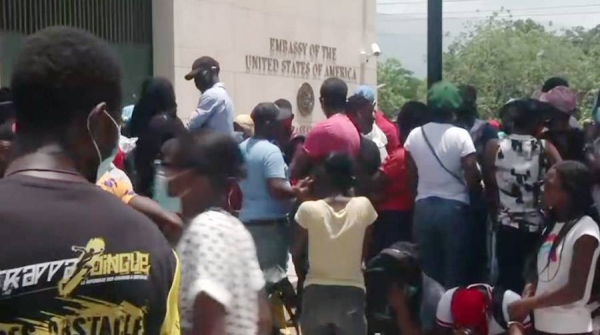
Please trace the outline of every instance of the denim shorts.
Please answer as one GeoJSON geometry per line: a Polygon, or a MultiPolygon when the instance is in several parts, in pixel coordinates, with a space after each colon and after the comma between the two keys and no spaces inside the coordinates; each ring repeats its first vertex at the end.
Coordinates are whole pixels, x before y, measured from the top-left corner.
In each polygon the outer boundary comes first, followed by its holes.
{"type": "Polygon", "coordinates": [[[287,268],[290,244],[290,229],[289,224],[275,224],[271,225],[246,225],[254,240],[257,252],[257,257],[266,282],[266,289],[287,277],[287,268]]]}

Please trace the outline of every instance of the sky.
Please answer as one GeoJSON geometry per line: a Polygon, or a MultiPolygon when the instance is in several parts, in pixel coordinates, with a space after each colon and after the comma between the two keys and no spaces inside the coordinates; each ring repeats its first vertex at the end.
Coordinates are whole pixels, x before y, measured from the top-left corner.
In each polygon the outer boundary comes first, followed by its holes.
{"type": "MultiPolygon", "coordinates": [[[[553,28],[557,29],[578,26],[590,28],[600,24],[600,0],[448,0],[444,0],[444,15],[443,30],[448,36],[444,38],[444,48],[448,46],[454,37],[467,29],[464,27],[467,22],[481,20],[493,13],[502,9],[510,11],[515,19],[525,19],[530,18],[540,23],[547,25],[551,22],[553,28]]],[[[377,41],[382,51],[381,59],[390,57],[399,58],[406,68],[414,72],[417,77],[426,77],[426,58],[427,31],[426,22],[427,0],[377,0],[377,17],[376,21],[377,41]]]]}

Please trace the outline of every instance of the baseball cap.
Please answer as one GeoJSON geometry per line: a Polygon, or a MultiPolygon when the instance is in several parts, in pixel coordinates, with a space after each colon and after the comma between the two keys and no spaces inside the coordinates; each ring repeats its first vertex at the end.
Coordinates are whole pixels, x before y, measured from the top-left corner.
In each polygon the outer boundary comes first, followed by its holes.
{"type": "Polygon", "coordinates": [[[219,63],[213,58],[208,56],[203,56],[203,57],[196,59],[193,64],[191,70],[185,77],[186,80],[193,80],[200,70],[205,69],[214,69],[218,72],[220,69],[219,63]]]}
{"type": "Polygon", "coordinates": [[[545,93],[541,95],[539,100],[547,103],[553,106],[560,111],[569,115],[571,115],[575,113],[577,105],[577,96],[574,90],[568,87],[564,86],[558,86],[545,93]]]}
{"type": "Polygon", "coordinates": [[[234,123],[238,124],[244,131],[251,135],[253,135],[254,131],[254,122],[252,118],[249,114],[238,114],[234,119],[234,123]]]}
{"type": "Polygon", "coordinates": [[[375,93],[373,89],[369,86],[365,85],[362,85],[358,87],[354,93],[356,95],[362,96],[371,102],[375,102],[375,93]]]}
{"type": "Polygon", "coordinates": [[[428,103],[431,107],[438,108],[458,108],[461,106],[462,102],[460,91],[457,86],[449,82],[445,81],[441,81],[436,83],[429,89],[428,94],[428,103]]]}

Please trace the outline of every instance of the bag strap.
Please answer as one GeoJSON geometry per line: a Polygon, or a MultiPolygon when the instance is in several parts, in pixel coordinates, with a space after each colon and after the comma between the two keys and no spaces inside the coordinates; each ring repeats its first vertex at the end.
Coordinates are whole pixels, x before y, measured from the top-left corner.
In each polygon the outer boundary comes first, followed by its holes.
{"type": "Polygon", "coordinates": [[[506,289],[499,287],[494,287],[492,290],[492,296],[491,307],[492,315],[495,320],[504,330],[508,330],[508,322],[504,316],[503,307],[503,301],[506,289]]]}
{"type": "Polygon", "coordinates": [[[426,143],[430,151],[433,155],[440,166],[450,175],[462,184],[466,185],[464,179],[460,177],[447,168],[442,162],[436,153],[427,136],[424,130],[423,125],[420,129],[426,143]]]}

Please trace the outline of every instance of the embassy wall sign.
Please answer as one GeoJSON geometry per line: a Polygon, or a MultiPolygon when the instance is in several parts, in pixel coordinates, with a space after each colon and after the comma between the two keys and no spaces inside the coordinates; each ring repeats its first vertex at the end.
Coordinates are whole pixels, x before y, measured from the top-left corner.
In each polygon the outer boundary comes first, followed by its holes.
{"type": "Polygon", "coordinates": [[[337,77],[352,83],[357,83],[356,71],[353,67],[336,65],[337,55],[337,48],[321,45],[275,38],[270,38],[269,42],[270,48],[270,56],[246,55],[245,60],[247,72],[252,73],[321,80],[330,77],[337,77]]]}
{"type": "Polygon", "coordinates": [[[302,116],[307,116],[311,114],[313,110],[314,106],[314,101],[315,99],[313,90],[310,84],[304,82],[300,87],[297,94],[297,106],[299,111],[302,116]]]}

